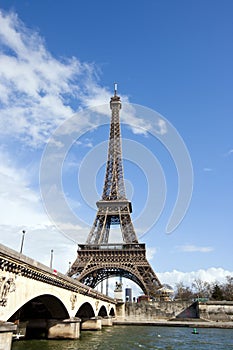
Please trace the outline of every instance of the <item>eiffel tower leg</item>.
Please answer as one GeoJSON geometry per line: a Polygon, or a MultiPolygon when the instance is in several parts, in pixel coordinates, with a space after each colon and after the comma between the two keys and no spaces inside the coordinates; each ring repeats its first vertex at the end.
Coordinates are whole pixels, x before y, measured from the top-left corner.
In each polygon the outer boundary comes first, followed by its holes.
{"type": "Polygon", "coordinates": [[[87,239],[86,243],[89,244],[100,244],[100,243],[103,239],[105,229],[106,225],[106,219],[107,219],[106,215],[97,215],[94,222],[94,223],[90,232],[87,239]]]}
{"type": "Polygon", "coordinates": [[[138,242],[134,229],[133,225],[131,221],[131,218],[129,214],[124,214],[120,216],[121,229],[124,242],[127,243],[136,243],[138,242]]]}

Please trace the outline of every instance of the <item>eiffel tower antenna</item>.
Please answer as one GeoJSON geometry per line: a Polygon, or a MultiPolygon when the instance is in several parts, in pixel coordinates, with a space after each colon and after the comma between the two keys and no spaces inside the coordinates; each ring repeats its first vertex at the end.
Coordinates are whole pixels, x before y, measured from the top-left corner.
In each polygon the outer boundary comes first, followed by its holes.
{"type": "Polygon", "coordinates": [[[121,139],[120,120],[121,100],[117,93],[117,85],[115,82],[114,87],[114,94],[110,99],[111,118],[107,161],[105,179],[103,189],[102,197],[97,203],[97,213],[92,227],[88,236],[85,244],[79,244],[78,255],[76,260],[69,271],[68,275],[73,277],[93,288],[102,281],[111,277],[124,277],[130,279],[140,286],[144,293],[151,296],[156,295],[156,290],[162,287],[160,282],[146,258],[146,251],[145,244],[139,243],[131,220],[132,204],[126,197],[123,168],[121,139]],[[119,225],[121,231],[123,243],[109,243],[109,238],[110,228],[114,225],[119,225]]]}
{"type": "Polygon", "coordinates": [[[117,83],[114,83],[114,96],[117,96],[117,83]]]}

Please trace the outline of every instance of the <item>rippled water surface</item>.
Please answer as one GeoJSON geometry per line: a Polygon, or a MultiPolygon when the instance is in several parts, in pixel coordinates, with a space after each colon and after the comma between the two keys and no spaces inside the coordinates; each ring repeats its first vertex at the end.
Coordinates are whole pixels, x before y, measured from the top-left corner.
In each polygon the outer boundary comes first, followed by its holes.
{"type": "Polygon", "coordinates": [[[141,349],[192,350],[208,349],[209,350],[226,350],[233,349],[233,329],[198,329],[199,334],[192,334],[192,329],[188,328],[141,326],[113,326],[115,327],[105,328],[101,331],[91,332],[87,331],[82,333],[80,339],[74,341],[66,340],[40,340],[14,341],[12,350],[85,350],[132,350],[141,349]]]}

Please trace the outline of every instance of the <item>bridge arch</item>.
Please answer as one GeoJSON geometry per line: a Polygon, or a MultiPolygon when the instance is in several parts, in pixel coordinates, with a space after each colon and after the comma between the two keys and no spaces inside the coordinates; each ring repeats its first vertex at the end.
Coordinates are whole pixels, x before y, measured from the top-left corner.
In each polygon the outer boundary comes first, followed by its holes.
{"type": "Polygon", "coordinates": [[[117,277],[121,276],[122,277],[130,280],[137,284],[145,294],[148,294],[148,291],[145,282],[142,277],[140,273],[131,266],[131,264],[126,265],[120,268],[110,263],[109,265],[105,265],[104,268],[99,268],[99,269],[94,266],[88,270],[86,274],[84,274],[80,280],[83,283],[87,285],[92,288],[95,288],[98,284],[107,279],[113,277],[117,277]]]}
{"type": "Polygon", "coordinates": [[[75,316],[76,317],[80,318],[82,320],[91,319],[89,318],[95,317],[95,313],[93,308],[91,304],[89,302],[85,302],[85,303],[81,305],[77,312],[75,316]]]}
{"type": "Polygon", "coordinates": [[[104,317],[108,316],[107,310],[105,306],[103,305],[102,305],[98,313],[98,316],[104,317]]]}
{"type": "Polygon", "coordinates": [[[115,312],[114,308],[111,308],[109,314],[109,316],[115,317],[115,312]]]}
{"type": "Polygon", "coordinates": [[[22,305],[18,306],[18,309],[12,314],[8,320],[14,322],[17,320],[23,320],[43,318],[46,319],[52,318],[61,319],[69,318],[69,314],[65,306],[59,298],[53,295],[49,294],[45,294],[43,295],[39,295],[28,300],[22,305]]]}

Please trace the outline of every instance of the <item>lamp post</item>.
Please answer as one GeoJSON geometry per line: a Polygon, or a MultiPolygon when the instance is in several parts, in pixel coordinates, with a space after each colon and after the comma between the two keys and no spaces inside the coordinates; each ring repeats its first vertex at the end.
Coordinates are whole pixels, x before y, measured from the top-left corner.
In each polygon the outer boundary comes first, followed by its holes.
{"type": "Polygon", "coordinates": [[[51,250],[50,261],[50,267],[52,270],[53,260],[53,249],[51,250]]]}
{"type": "Polygon", "coordinates": [[[22,254],[24,242],[24,239],[26,231],[24,230],[22,230],[22,236],[21,243],[20,254],[22,254]]]}

